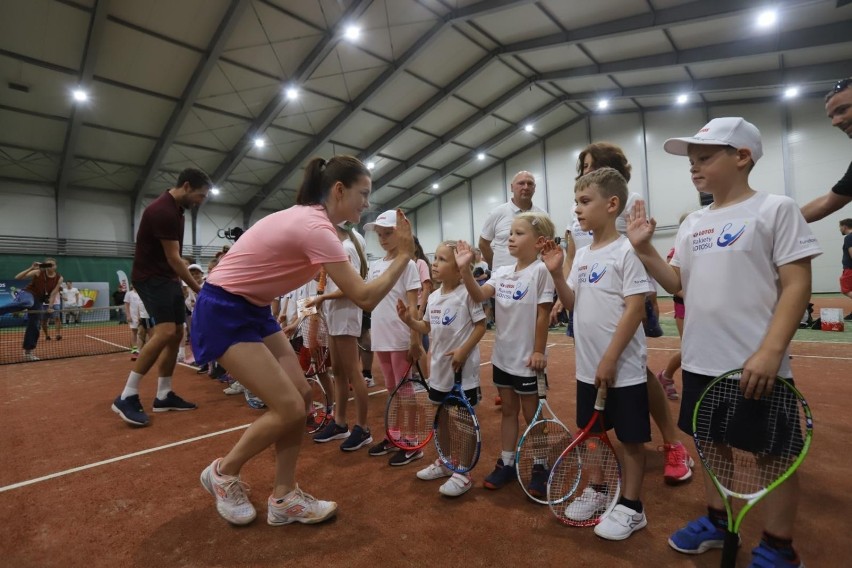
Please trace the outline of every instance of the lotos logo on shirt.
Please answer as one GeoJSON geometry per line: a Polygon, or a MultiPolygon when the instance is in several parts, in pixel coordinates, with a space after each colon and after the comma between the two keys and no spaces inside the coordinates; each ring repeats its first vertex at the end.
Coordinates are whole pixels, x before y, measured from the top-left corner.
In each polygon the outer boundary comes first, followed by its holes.
{"type": "Polygon", "coordinates": [[[722,229],[721,234],[716,241],[717,246],[722,247],[727,247],[732,245],[745,233],[746,223],[734,234],[727,232],[733,225],[733,223],[727,223],[722,229]]]}
{"type": "Polygon", "coordinates": [[[443,316],[441,320],[441,324],[445,326],[451,325],[458,315],[457,313],[450,314],[451,308],[447,307],[444,311],[443,316]]]}
{"type": "Polygon", "coordinates": [[[514,300],[521,300],[528,293],[529,287],[529,283],[527,283],[525,288],[521,289],[520,290],[520,286],[515,290],[512,296],[513,301],[514,300]]]}
{"type": "Polygon", "coordinates": [[[607,267],[603,265],[603,269],[599,272],[596,272],[598,266],[598,262],[592,265],[588,279],[589,283],[594,284],[598,282],[603,276],[606,273],[607,267]]]}

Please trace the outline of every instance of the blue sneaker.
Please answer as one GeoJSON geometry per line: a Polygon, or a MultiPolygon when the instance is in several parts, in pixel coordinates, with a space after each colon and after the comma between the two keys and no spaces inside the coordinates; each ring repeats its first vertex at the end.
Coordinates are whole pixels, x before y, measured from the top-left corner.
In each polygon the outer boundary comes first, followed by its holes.
{"type": "Polygon", "coordinates": [[[724,545],[725,531],[717,526],[708,516],[703,516],[696,520],[691,522],[685,527],[674,533],[668,540],[669,545],[679,552],[687,554],[701,554],[711,549],[717,548],[721,549],[724,545]]]}
{"type": "Polygon", "coordinates": [[[340,447],[341,451],[355,451],[373,442],[373,440],[370,431],[363,429],[360,425],[356,425],[352,430],[348,438],[344,440],[340,447]]]}
{"type": "Polygon", "coordinates": [[[549,475],[549,470],[542,464],[534,464],[532,468],[530,483],[528,484],[527,489],[528,493],[532,496],[541,499],[547,498],[547,483],[549,475]]]}
{"type": "Polygon", "coordinates": [[[484,487],[494,490],[499,489],[511,482],[517,479],[516,471],[514,465],[510,466],[504,465],[502,458],[497,460],[495,468],[484,480],[484,487]]]}
{"type": "Polygon", "coordinates": [[[248,389],[244,389],[244,394],[246,401],[249,406],[254,409],[262,409],[266,406],[264,402],[258,397],[252,393],[248,389]]]}
{"type": "Polygon", "coordinates": [[[122,400],[121,396],[116,398],[111,407],[112,410],[118,414],[126,423],[136,426],[148,426],[149,419],[142,406],[138,395],[134,395],[122,400]]]}
{"type": "Polygon", "coordinates": [[[761,540],[760,545],[752,550],[752,560],[748,568],[805,568],[797,554],[793,559],[788,558],[783,555],[776,549],[769,546],[765,541],[761,540]]]}
{"type": "Polygon", "coordinates": [[[341,426],[332,420],[323,428],[313,436],[313,441],[319,443],[323,443],[338,439],[347,439],[350,435],[348,428],[346,425],[341,426]]]}
{"type": "Polygon", "coordinates": [[[197,405],[193,403],[184,400],[172,391],[169,392],[164,400],[155,397],[153,404],[153,412],[180,411],[192,410],[197,409],[197,405]]]}

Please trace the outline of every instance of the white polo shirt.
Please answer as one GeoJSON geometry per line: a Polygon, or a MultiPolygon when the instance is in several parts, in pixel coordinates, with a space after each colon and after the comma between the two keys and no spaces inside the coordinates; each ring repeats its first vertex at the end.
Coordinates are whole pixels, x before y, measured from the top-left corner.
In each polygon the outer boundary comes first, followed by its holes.
{"type": "Polygon", "coordinates": [[[514,266],[516,261],[508,252],[508,240],[513,219],[519,214],[526,211],[541,212],[546,212],[534,205],[528,210],[522,210],[510,200],[492,210],[485,222],[480,235],[483,239],[490,241],[493,254],[491,266],[492,271],[503,266],[514,266]]]}

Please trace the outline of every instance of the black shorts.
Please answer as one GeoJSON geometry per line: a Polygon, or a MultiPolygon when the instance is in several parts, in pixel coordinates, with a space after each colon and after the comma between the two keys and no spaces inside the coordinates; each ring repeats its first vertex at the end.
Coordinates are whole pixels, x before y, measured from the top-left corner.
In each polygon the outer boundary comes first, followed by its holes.
{"type": "Polygon", "coordinates": [[[139,318],[138,325],[138,327],[148,330],[150,326],[149,322],[149,318],[139,318]]]}
{"type": "Polygon", "coordinates": [[[184,324],[186,320],[186,309],[181,285],[179,281],[158,277],[154,277],[143,281],[133,282],[134,287],[141,299],[146,311],[155,324],[170,322],[180,325],[184,324]]]}
{"type": "Polygon", "coordinates": [[[493,365],[493,383],[499,388],[510,388],[520,395],[537,395],[538,392],[536,376],[518,376],[512,375],[493,365]]]}
{"type": "MultiPolygon", "coordinates": [[[[604,422],[606,430],[615,429],[616,438],[623,443],[634,444],[650,442],[651,438],[647,384],[642,383],[634,385],[608,389],[604,414],[604,422]]],[[[576,411],[578,428],[585,428],[592,416],[597,395],[597,389],[593,384],[577,381],[577,406],[576,411]]],[[[591,431],[599,431],[599,426],[595,425],[591,431]]]]}
{"type": "MultiPolygon", "coordinates": [[[[731,414],[713,412],[710,427],[710,441],[726,444],[751,453],[774,455],[784,455],[786,446],[801,447],[803,438],[799,417],[798,399],[788,390],[779,391],[784,395],[778,406],[779,410],[775,416],[767,416],[767,405],[755,400],[741,400],[731,414]],[[776,432],[787,432],[786,436],[769,436],[766,432],[774,422],[776,432]],[[727,418],[727,427],[714,425],[717,417],[721,420],[727,418]],[[788,426],[781,427],[779,421],[783,419],[788,426]]],[[[716,377],[697,374],[682,370],[683,387],[681,395],[681,405],[678,423],[679,428],[689,435],[693,435],[692,425],[695,406],[706,388],[716,377]]],[[[789,383],[794,383],[790,378],[789,383]]]]}
{"type": "Polygon", "coordinates": [[[371,312],[363,311],[362,316],[361,325],[362,333],[371,329],[371,312]]]}
{"type": "MultiPolygon", "coordinates": [[[[475,388],[464,390],[464,393],[467,398],[470,405],[475,407],[481,398],[480,390],[479,386],[475,388]]],[[[429,390],[429,400],[435,404],[441,404],[444,400],[450,393],[436,390],[430,387],[429,390]]]]}

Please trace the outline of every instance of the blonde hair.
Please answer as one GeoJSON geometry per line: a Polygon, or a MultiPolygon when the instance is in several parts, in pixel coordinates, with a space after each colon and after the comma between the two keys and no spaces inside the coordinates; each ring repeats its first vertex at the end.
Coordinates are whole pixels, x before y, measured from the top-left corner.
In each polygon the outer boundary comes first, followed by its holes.
{"type": "Polygon", "coordinates": [[[575,186],[575,192],[588,188],[594,185],[597,189],[598,193],[605,198],[615,197],[619,199],[618,216],[622,213],[626,205],[628,195],[627,182],[625,178],[615,168],[605,167],[593,171],[577,179],[575,186]]]}
{"type": "Polygon", "coordinates": [[[522,220],[527,222],[532,228],[534,233],[538,236],[550,239],[554,238],[556,233],[555,225],[551,219],[546,213],[542,212],[527,211],[519,214],[514,218],[517,220],[522,220]]]}

